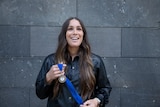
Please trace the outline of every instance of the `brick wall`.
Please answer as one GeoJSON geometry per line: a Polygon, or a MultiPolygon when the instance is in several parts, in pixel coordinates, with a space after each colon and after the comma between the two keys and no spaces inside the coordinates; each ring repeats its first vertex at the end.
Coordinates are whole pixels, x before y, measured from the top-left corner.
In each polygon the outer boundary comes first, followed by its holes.
{"type": "Polygon", "coordinates": [[[159,107],[160,105],[160,51],[160,0],[39,0],[1,0],[0,3],[0,107],[46,107],[46,100],[41,100],[36,97],[34,84],[38,73],[45,56],[55,51],[57,43],[57,37],[63,22],[70,16],[76,16],[82,19],[87,28],[88,33],[93,52],[98,54],[102,57],[107,69],[108,77],[113,88],[110,98],[110,103],[105,107],[159,107]]]}

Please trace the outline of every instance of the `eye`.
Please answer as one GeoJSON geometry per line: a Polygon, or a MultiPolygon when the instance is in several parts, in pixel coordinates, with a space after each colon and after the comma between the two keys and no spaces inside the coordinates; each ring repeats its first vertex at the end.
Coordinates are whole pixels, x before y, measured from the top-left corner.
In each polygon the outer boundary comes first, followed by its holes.
{"type": "Polygon", "coordinates": [[[66,30],[74,30],[72,29],[74,28],[70,27],[66,30]]]}
{"type": "Polygon", "coordinates": [[[82,31],[82,28],[80,27],[78,27],[77,30],[82,31]]]}

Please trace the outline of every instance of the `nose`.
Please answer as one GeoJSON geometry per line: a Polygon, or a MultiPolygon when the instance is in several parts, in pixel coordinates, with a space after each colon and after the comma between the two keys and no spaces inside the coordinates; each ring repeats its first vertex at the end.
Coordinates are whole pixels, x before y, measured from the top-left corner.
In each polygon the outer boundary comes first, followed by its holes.
{"type": "Polygon", "coordinates": [[[74,29],[73,32],[75,34],[77,34],[77,29],[74,29]]]}

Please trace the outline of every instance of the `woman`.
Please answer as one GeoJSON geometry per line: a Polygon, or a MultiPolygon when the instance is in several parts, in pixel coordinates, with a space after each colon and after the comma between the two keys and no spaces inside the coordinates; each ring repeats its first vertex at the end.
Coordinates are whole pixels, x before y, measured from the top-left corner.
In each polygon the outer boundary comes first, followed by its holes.
{"type": "MultiPolygon", "coordinates": [[[[71,17],[65,21],[62,27],[62,29],[59,35],[58,42],[58,46],[56,52],[47,56],[44,61],[36,81],[36,92],[37,96],[41,99],[44,99],[48,97],[48,100],[47,107],[99,107],[104,107],[108,102],[109,97],[111,89],[110,83],[107,77],[107,76],[104,64],[102,60],[99,56],[92,53],[91,54],[91,50],[90,45],[88,41],[86,29],[81,20],[75,17],[71,17]],[[67,87],[66,84],[59,81],[62,76],[64,76],[64,75],[68,78],[73,85],[75,89],[81,97],[83,101],[83,103],[79,105],[74,98],[67,87]],[[62,70],[61,71],[58,65],[60,62],[63,66],[62,70]]],[[[61,79],[64,80],[66,79],[61,79]]]]}

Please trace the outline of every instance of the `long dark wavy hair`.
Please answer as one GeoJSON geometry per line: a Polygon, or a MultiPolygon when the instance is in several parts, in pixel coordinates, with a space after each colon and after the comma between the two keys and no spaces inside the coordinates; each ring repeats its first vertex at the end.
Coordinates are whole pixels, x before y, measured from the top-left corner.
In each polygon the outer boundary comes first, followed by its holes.
{"type": "MultiPolygon", "coordinates": [[[[90,98],[94,90],[95,86],[95,81],[96,83],[95,77],[93,71],[93,65],[91,59],[91,48],[88,39],[86,29],[83,23],[79,18],[75,17],[70,17],[72,18],[67,19],[64,23],[62,27],[61,31],[58,38],[58,46],[56,51],[55,54],[56,63],[61,63],[59,62],[67,63],[70,59],[70,55],[68,50],[68,46],[66,38],[66,34],[69,24],[72,19],[74,19],[78,20],[82,28],[83,32],[84,33],[82,42],[79,48],[78,55],[79,55],[79,59],[80,77],[80,89],[81,95],[83,99],[88,98],[90,98]]],[[[53,93],[54,97],[57,96],[57,95],[62,84],[60,84],[57,80],[55,83],[56,88],[55,86],[53,89],[53,93]]]]}

